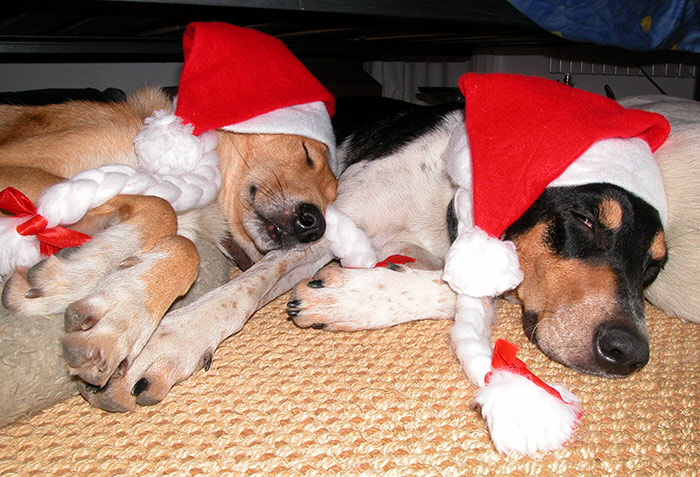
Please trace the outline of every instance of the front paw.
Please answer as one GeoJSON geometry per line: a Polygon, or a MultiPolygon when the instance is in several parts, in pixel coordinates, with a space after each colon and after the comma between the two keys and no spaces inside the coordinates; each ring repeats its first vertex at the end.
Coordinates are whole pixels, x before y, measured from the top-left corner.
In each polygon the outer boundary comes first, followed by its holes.
{"type": "Polygon", "coordinates": [[[440,281],[440,271],[419,270],[400,265],[390,264],[386,267],[363,269],[341,268],[335,265],[328,266],[321,270],[314,279],[301,282],[292,290],[292,299],[288,304],[287,314],[298,326],[335,331],[345,331],[384,328],[419,319],[435,319],[450,318],[454,315],[455,297],[449,288],[440,281]]]}
{"type": "Polygon", "coordinates": [[[137,356],[157,326],[160,317],[151,315],[144,303],[141,283],[129,273],[115,273],[107,278],[88,296],[69,305],[64,312],[64,325],[66,333],[62,340],[63,353],[70,374],[78,376],[89,384],[99,387],[104,386],[120,365],[125,366],[137,356]]]}
{"type": "Polygon", "coordinates": [[[16,314],[26,316],[59,313],[63,311],[68,304],[89,293],[99,281],[106,275],[107,271],[97,269],[94,265],[90,266],[87,262],[77,262],[73,263],[70,259],[77,249],[72,248],[63,250],[57,254],[43,260],[28,269],[17,269],[9,276],[4,285],[2,296],[2,304],[16,314]]]}
{"type": "Polygon", "coordinates": [[[138,406],[154,405],[162,401],[174,385],[183,381],[200,369],[208,370],[211,365],[215,346],[207,345],[209,341],[206,336],[198,336],[199,332],[206,335],[207,330],[196,327],[196,318],[176,310],[167,315],[150,338],[148,342],[135,359],[122,369],[119,369],[103,387],[92,386],[83,382],[79,386],[80,393],[91,405],[112,412],[123,412],[133,410],[138,406]]]}
{"type": "Polygon", "coordinates": [[[57,253],[37,263],[29,269],[19,269],[13,272],[7,280],[3,289],[2,300],[4,306],[17,314],[28,316],[63,312],[69,304],[86,296],[109,274],[117,267],[122,260],[139,250],[139,240],[133,236],[133,231],[129,227],[119,225],[104,231],[82,246],[63,249],[57,253]]]}

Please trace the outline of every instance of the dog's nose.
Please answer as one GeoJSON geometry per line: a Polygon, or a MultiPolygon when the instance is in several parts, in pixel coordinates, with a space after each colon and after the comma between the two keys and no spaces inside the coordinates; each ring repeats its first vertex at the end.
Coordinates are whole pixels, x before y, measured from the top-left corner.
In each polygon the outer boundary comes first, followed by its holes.
{"type": "Polygon", "coordinates": [[[326,224],[324,217],[320,210],[312,204],[304,203],[299,206],[297,217],[294,223],[294,234],[299,242],[306,243],[313,242],[320,239],[325,232],[326,224]]]}
{"type": "Polygon", "coordinates": [[[646,365],[649,359],[649,343],[635,331],[626,327],[618,325],[603,325],[598,331],[595,341],[596,358],[598,363],[604,371],[616,375],[628,375],[646,365]]]}

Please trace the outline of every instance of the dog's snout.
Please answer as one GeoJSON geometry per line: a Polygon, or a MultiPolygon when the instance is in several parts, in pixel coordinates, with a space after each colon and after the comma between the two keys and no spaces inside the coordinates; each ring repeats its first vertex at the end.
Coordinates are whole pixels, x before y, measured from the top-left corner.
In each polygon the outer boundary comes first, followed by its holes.
{"type": "Polygon", "coordinates": [[[596,334],[594,343],[597,361],[601,368],[608,373],[615,375],[628,375],[645,366],[649,359],[649,346],[647,341],[634,330],[620,325],[602,325],[596,334]]]}
{"type": "Polygon", "coordinates": [[[305,243],[314,242],[322,237],[325,232],[326,224],[323,214],[317,207],[312,204],[305,203],[300,205],[297,216],[294,223],[294,233],[300,243],[305,243]]]}

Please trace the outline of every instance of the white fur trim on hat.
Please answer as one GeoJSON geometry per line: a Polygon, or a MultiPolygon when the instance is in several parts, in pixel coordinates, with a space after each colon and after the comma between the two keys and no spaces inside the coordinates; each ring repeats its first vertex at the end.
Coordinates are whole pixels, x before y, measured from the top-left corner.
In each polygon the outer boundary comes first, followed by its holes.
{"type": "Polygon", "coordinates": [[[335,138],[328,110],[322,101],[317,101],[308,103],[284,107],[229,126],[222,127],[223,130],[240,133],[275,134],[293,134],[316,140],[326,145],[328,161],[332,171],[337,175],[338,167],[335,146],[335,138]]]}
{"type": "Polygon", "coordinates": [[[620,187],[646,201],[658,211],[663,225],[666,226],[668,218],[668,210],[665,192],[659,167],[647,142],[638,138],[623,139],[612,138],[598,141],[594,144],[566,169],[564,173],[550,183],[549,187],[580,185],[590,183],[609,183],[620,187]]]}
{"type": "Polygon", "coordinates": [[[516,287],[523,278],[514,244],[489,235],[474,224],[472,189],[472,173],[467,134],[464,127],[457,126],[452,133],[445,152],[448,172],[453,181],[459,186],[454,198],[454,207],[458,222],[457,238],[451,246],[446,257],[443,274],[443,278],[455,292],[475,297],[487,297],[496,296],[516,287]]]}

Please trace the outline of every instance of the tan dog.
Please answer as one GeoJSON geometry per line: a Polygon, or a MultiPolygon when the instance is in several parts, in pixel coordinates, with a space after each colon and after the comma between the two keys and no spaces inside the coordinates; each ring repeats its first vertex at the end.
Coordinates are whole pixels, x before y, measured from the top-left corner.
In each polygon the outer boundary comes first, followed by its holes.
{"type": "MultiPolygon", "coordinates": [[[[94,237],[82,247],[66,249],[27,270],[17,270],[5,280],[1,303],[15,313],[30,315],[65,312],[64,353],[70,372],[82,378],[81,393],[92,403],[107,410],[122,411],[161,400],[173,385],[209,363],[213,352],[221,341],[240,329],[250,315],[272,297],[270,288],[284,272],[279,263],[288,251],[319,239],[325,230],[323,212],[336,193],[336,180],[326,161],[326,145],[311,139],[294,135],[246,134],[218,131],[218,152],[223,181],[216,203],[177,216],[169,204],[160,198],[121,195],[93,210],[71,227],[94,237]],[[186,292],[196,278],[199,258],[191,239],[197,236],[211,240],[245,269],[272,251],[270,259],[159,323],[173,301],[186,292]],[[193,332],[174,339],[168,328],[189,328],[193,332]]],[[[159,90],[143,90],[122,103],[73,102],[39,107],[0,106],[0,190],[12,185],[35,201],[43,189],[79,172],[109,163],[137,165],[132,142],[145,118],[155,110],[171,108],[171,100],[159,90]]],[[[282,293],[295,283],[282,281],[273,293],[282,293]]],[[[312,260],[311,271],[300,270],[300,277],[312,273],[319,266],[312,260]]]]}

